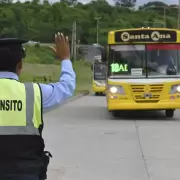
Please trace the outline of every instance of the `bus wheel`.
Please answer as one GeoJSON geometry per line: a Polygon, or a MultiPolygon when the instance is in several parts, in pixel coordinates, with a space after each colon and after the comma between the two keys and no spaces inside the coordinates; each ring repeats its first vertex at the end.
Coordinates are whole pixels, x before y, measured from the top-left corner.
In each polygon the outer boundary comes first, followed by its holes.
{"type": "Polygon", "coordinates": [[[97,92],[96,91],[95,96],[99,96],[99,93],[97,92]]]}
{"type": "Polygon", "coordinates": [[[174,110],[165,110],[165,113],[166,117],[172,118],[174,115],[174,110]]]}

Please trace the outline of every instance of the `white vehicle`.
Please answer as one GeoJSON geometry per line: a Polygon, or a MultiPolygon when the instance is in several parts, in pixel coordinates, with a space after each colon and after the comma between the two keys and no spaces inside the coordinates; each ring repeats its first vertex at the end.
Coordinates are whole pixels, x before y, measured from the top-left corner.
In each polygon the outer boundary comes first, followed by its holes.
{"type": "Polygon", "coordinates": [[[30,41],[32,40],[28,41],[28,44],[37,44],[39,42],[34,41],[30,41]]]}

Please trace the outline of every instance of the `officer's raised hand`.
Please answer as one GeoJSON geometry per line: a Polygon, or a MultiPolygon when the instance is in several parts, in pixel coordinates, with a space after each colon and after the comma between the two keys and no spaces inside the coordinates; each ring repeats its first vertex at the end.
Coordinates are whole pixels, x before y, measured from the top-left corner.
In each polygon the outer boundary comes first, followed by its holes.
{"type": "Polygon", "coordinates": [[[51,47],[56,55],[61,61],[64,60],[69,60],[70,58],[70,51],[68,39],[67,35],[66,38],[62,33],[58,33],[56,34],[55,35],[55,47],[51,47]]]}

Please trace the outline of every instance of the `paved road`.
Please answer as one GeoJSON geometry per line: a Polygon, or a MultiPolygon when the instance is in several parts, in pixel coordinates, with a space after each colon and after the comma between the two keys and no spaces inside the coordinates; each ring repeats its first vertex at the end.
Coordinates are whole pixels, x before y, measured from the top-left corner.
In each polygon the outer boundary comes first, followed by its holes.
{"type": "Polygon", "coordinates": [[[164,116],[164,112],[129,113],[130,117],[126,114],[120,119],[114,119],[107,113],[105,97],[97,97],[90,95],[71,102],[54,111],[47,113],[44,118],[45,124],[44,136],[47,144],[46,148],[52,151],[54,157],[49,168],[49,176],[48,180],[151,180],[180,180],[180,111],[176,111],[175,118],[172,120],[168,119],[164,116]]]}

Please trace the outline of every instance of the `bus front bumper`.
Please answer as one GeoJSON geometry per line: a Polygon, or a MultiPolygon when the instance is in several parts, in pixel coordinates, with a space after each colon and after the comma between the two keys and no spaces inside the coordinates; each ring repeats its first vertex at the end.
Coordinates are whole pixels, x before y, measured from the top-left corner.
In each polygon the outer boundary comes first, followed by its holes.
{"type": "Polygon", "coordinates": [[[180,101],[172,100],[166,101],[162,100],[158,102],[154,103],[145,102],[137,103],[133,101],[129,100],[123,101],[125,100],[117,100],[108,99],[107,102],[108,109],[109,111],[116,110],[158,110],[175,109],[180,109],[180,101]]]}
{"type": "Polygon", "coordinates": [[[105,86],[99,86],[101,87],[93,86],[92,89],[93,92],[100,92],[104,93],[106,89],[105,90],[105,86]]]}

